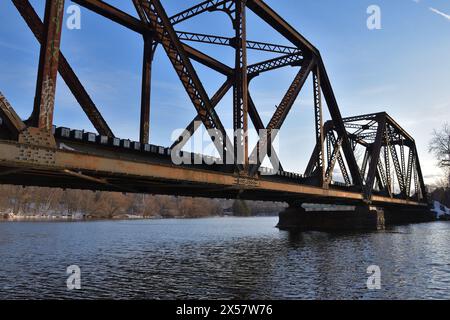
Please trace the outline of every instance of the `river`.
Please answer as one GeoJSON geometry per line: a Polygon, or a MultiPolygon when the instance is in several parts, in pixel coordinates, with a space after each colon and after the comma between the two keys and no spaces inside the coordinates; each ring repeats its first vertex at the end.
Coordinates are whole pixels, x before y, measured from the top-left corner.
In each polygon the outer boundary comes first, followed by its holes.
{"type": "Polygon", "coordinates": [[[386,231],[333,234],[317,232],[292,233],[276,229],[277,217],[258,218],[218,218],[191,220],[155,220],[76,222],[0,222],[0,299],[206,299],[441,299],[450,299],[450,223],[440,222],[396,227],[386,231]],[[78,265],[81,271],[81,290],[68,290],[66,268],[71,265],[78,265]],[[367,289],[367,268],[372,265],[380,266],[381,273],[381,290],[367,289]]]}

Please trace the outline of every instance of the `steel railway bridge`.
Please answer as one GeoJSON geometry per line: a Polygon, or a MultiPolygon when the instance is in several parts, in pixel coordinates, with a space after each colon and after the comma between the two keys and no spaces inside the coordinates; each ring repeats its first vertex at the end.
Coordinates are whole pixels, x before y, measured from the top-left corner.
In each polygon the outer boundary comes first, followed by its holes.
{"type": "MultiPolygon", "coordinates": [[[[0,91],[0,183],[30,186],[40,186],[188,196],[311,203],[354,204],[367,204],[380,207],[417,208],[427,207],[427,195],[414,139],[386,113],[379,113],[343,118],[336,99],[322,58],[318,50],[262,0],[213,0],[207,1],[169,17],[160,0],[130,0],[136,9],[139,19],[101,0],[72,0],[77,4],[142,35],[144,51],[143,56],[140,137],[139,141],[133,141],[115,136],[61,51],[60,44],[64,11],[64,0],[46,0],[45,16],[43,22],[27,0],[10,0],[40,44],[40,57],[34,104],[29,119],[21,119],[5,96],[0,91]],[[181,137],[173,146],[155,146],[149,140],[150,100],[152,64],[155,50],[164,50],[198,114],[187,126],[187,131],[193,133],[202,125],[214,134],[212,139],[223,161],[235,154],[241,155],[228,164],[174,165],[170,156],[173,149],[184,145],[187,141],[181,137]],[[260,165],[266,156],[273,163],[279,162],[276,151],[265,152],[279,129],[281,129],[307,79],[313,79],[315,135],[316,144],[305,172],[301,175],[284,171],[282,167],[272,175],[261,174],[268,171],[260,165]],[[288,66],[295,67],[298,72],[276,109],[269,123],[264,124],[249,91],[249,81],[265,73],[288,66]],[[93,133],[57,126],[53,123],[56,83],[58,72],[97,131],[93,133]],[[230,17],[235,34],[233,38],[181,31],[176,28],[179,23],[212,11],[222,11],[230,17]],[[215,108],[230,89],[233,94],[233,122],[235,132],[248,133],[249,119],[257,130],[265,130],[254,149],[250,151],[247,135],[241,133],[229,138],[215,108]],[[249,9],[290,42],[291,46],[247,40],[246,13],[249,9]],[[209,97],[191,61],[199,63],[225,76],[226,80],[213,96],[209,97]],[[190,46],[193,42],[232,47],[235,52],[235,65],[229,66],[190,46]],[[247,50],[265,51],[275,54],[273,59],[250,65],[247,61],[247,50]],[[326,106],[332,118],[325,122],[322,109],[326,106]],[[365,156],[355,157],[357,150],[365,156]]],[[[192,159],[200,155],[188,154],[192,159]]]]}

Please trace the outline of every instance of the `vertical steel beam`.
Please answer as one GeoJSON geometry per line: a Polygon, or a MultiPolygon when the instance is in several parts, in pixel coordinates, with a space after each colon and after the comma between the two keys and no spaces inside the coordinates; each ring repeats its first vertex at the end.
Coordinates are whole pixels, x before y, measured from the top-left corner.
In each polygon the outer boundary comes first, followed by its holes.
{"type": "Polygon", "coordinates": [[[44,38],[41,47],[37,82],[35,99],[33,112],[30,120],[32,125],[48,131],[52,129],[56,87],[60,47],[61,32],[64,12],[64,0],[47,0],[45,8],[44,25],[44,38]]]}
{"type": "Polygon", "coordinates": [[[320,184],[323,185],[325,178],[324,153],[324,141],[323,134],[324,136],[323,121],[322,98],[321,92],[320,71],[317,65],[313,72],[314,107],[315,121],[316,143],[318,147],[317,159],[318,173],[320,174],[319,181],[320,184]]]}
{"type": "Polygon", "coordinates": [[[411,193],[411,189],[412,173],[414,162],[415,155],[414,150],[414,148],[410,147],[408,159],[407,171],[406,178],[406,196],[409,197],[410,197],[411,193]]]}
{"type": "Polygon", "coordinates": [[[390,196],[392,197],[393,193],[392,187],[392,183],[390,167],[390,163],[389,148],[386,146],[384,146],[384,158],[385,166],[386,184],[387,190],[390,196]]]}
{"type": "Polygon", "coordinates": [[[413,172],[414,178],[415,194],[418,201],[420,201],[421,197],[421,189],[419,185],[419,181],[417,169],[417,158],[415,158],[414,163],[414,167],[413,172]]]}
{"type": "Polygon", "coordinates": [[[153,37],[150,33],[149,35],[144,35],[144,48],[143,59],[142,80],[141,103],[140,126],[140,142],[143,144],[149,143],[150,137],[149,138],[150,122],[151,91],[152,62],[153,60],[153,37]]]}
{"type": "Polygon", "coordinates": [[[235,15],[234,20],[235,36],[234,40],[235,50],[235,78],[233,100],[233,112],[234,134],[234,148],[235,164],[247,168],[249,159],[248,150],[248,85],[247,62],[246,23],[246,0],[235,0],[235,15]]]}

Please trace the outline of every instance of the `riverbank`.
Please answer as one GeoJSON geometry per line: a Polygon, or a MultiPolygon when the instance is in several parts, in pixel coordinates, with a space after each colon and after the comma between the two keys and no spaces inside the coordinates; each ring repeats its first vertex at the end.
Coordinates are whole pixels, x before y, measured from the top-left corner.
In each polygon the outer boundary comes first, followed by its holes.
{"type": "MultiPolygon", "coordinates": [[[[138,216],[134,215],[124,216],[104,217],[93,217],[89,216],[85,217],[61,216],[41,215],[43,216],[29,215],[31,216],[15,215],[8,215],[6,218],[5,215],[0,214],[0,222],[78,222],[101,221],[115,221],[138,220],[171,220],[203,219],[220,218],[231,218],[236,216],[228,215],[218,215],[193,217],[191,216],[173,216],[168,217],[160,216],[138,216]]],[[[249,217],[277,217],[279,213],[274,213],[271,215],[266,214],[262,215],[254,215],[249,217]]]]}

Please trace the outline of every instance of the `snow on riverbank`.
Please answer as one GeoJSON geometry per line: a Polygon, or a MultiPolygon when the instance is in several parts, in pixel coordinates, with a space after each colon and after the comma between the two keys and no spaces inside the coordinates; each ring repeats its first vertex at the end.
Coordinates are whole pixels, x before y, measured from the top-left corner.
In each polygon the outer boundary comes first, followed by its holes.
{"type": "Polygon", "coordinates": [[[437,219],[449,219],[450,217],[450,209],[443,205],[439,202],[438,201],[434,201],[434,206],[431,210],[436,214],[437,219]]]}

